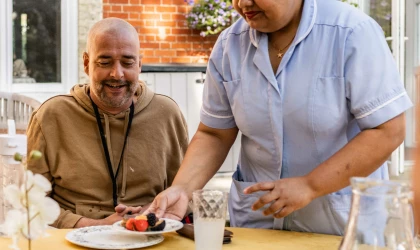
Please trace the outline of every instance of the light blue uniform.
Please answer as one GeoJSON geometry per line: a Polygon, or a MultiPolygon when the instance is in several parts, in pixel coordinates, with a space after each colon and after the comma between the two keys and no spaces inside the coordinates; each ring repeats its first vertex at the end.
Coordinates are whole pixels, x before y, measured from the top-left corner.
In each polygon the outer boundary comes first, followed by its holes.
{"type": "MultiPolygon", "coordinates": [[[[283,58],[275,75],[269,61],[267,35],[251,29],[242,18],[221,34],[213,49],[208,65],[200,121],[209,127],[223,129],[238,127],[242,133],[240,157],[230,193],[229,208],[232,226],[282,229],[342,235],[346,224],[351,203],[351,188],[347,187],[335,193],[315,199],[306,207],[296,211],[283,219],[276,219],[271,216],[263,216],[261,210],[253,212],[250,208],[262,193],[247,195],[242,194],[243,189],[257,182],[277,180],[283,178],[305,175],[322,163],[344,146],[362,130],[373,128],[397,116],[412,106],[402,83],[393,58],[384,38],[384,33],[375,21],[352,6],[333,0],[305,0],[302,17],[297,33],[292,44],[283,58]]],[[[384,165],[371,174],[371,178],[388,179],[388,168],[384,165]]]]}

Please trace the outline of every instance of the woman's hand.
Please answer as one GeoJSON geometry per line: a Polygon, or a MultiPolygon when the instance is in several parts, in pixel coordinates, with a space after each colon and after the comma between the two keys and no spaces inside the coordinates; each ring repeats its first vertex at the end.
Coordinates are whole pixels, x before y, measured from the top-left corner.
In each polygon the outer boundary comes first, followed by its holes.
{"type": "Polygon", "coordinates": [[[296,177],[292,178],[287,178],[269,182],[261,182],[244,189],[244,194],[249,194],[260,191],[269,191],[260,197],[252,206],[252,210],[257,210],[261,208],[265,205],[271,203],[269,207],[262,212],[265,216],[273,214],[274,218],[281,218],[288,215],[294,211],[304,207],[317,197],[310,185],[306,177],[296,177]]]}
{"type": "Polygon", "coordinates": [[[155,213],[158,218],[168,218],[178,220],[182,220],[187,210],[188,206],[189,199],[186,190],[181,186],[171,186],[156,196],[154,200],[147,210],[142,214],[155,213]]]}

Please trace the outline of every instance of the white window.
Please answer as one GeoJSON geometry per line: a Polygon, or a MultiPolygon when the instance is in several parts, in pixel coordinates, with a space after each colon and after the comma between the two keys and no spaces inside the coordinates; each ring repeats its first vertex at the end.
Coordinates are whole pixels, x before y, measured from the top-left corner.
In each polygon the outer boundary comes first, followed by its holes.
{"type": "Polygon", "coordinates": [[[0,90],[7,91],[31,93],[66,93],[71,86],[78,82],[78,53],[77,49],[78,43],[77,20],[78,1],[70,0],[0,0],[0,28],[3,32],[0,36],[0,90]]]}

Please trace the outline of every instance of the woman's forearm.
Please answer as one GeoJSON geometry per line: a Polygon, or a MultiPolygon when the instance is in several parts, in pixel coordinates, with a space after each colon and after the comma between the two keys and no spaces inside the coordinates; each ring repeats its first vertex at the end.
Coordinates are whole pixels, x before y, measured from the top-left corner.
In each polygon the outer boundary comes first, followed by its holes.
{"type": "Polygon", "coordinates": [[[404,113],[387,122],[375,128],[362,131],[345,146],[331,157],[320,165],[307,175],[309,182],[313,189],[317,197],[337,191],[349,185],[351,177],[358,176],[365,177],[373,172],[385,162],[393,151],[403,142],[405,135],[405,120],[404,113]]]}
{"type": "Polygon", "coordinates": [[[179,185],[184,187],[190,198],[194,190],[203,188],[206,183],[210,180],[222,165],[230,149],[236,138],[238,132],[238,128],[224,129],[212,129],[200,123],[200,125],[189,146],[188,147],[185,157],[175,178],[172,185],[179,185]]]}

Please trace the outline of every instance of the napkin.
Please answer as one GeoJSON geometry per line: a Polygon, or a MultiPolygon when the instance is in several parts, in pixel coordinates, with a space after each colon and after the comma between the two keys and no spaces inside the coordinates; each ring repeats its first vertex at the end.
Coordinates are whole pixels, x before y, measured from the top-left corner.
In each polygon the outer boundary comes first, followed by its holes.
{"type": "MultiPolygon", "coordinates": [[[[193,224],[184,224],[183,228],[180,229],[176,231],[179,234],[183,236],[191,239],[194,240],[194,228],[193,224]]],[[[231,242],[231,238],[233,237],[233,232],[230,231],[225,229],[224,232],[223,244],[227,244],[231,242]]]]}

